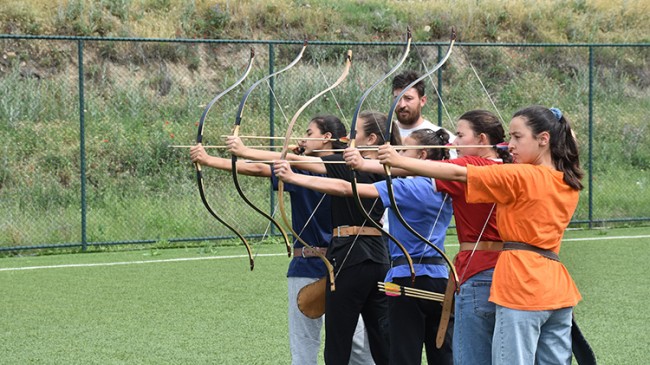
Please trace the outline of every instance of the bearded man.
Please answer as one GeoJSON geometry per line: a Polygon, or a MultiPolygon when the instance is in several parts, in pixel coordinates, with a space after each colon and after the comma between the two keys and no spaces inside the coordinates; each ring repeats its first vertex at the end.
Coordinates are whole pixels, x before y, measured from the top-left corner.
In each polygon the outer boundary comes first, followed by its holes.
{"type": "MultiPolygon", "coordinates": [[[[395,109],[395,114],[402,139],[408,136],[411,132],[422,129],[429,129],[436,131],[442,128],[426,120],[422,115],[422,107],[426,104],[427,98],[425,94],[425,84],[421,80],[408,90],[399,101],[395,109]]],[[[392,89],[393,99],[397,97],[406,87],[419,78],[419,75],[413,71],[405,71],[393,78],[392,83],[392,89]]],[[[455,139],[455,135],[451,131],[446,130],[450,136],[450,144],[455,139]]],[[[455,158],[455,151],[452,149],[451,158],[455,158]]]]}

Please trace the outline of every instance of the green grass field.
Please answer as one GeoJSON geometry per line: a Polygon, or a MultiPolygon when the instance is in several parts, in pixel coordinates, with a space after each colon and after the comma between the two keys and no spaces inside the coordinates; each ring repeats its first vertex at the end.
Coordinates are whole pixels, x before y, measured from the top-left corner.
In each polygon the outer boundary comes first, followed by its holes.
{"type": "MultiPolygon", "coordinates": [[[[288,260],[281,245],[263,245],[254,247],[257,256],[254,272],[248,271],[243,247],[197,248],[131,251],[0,258],[0,304],[3,314],[0,318],[0,363],[9,364],[290,364],[287,330],[287,296],[285,276],[288,260]]],[[[596,353],[600,364],[647,364],[650,337],[647,327],[650,314],[641,307],[650,294],[647,267],[650,227],[567,232],[560,256],[580,288],[584,298],[576,309],[577,320],[596,353]]],[[[454,255],[458,246],[449,243],[448,252],[454,255]]],[[[456,237],[449,237],[448,242],[456,242],[456,237]]]]}

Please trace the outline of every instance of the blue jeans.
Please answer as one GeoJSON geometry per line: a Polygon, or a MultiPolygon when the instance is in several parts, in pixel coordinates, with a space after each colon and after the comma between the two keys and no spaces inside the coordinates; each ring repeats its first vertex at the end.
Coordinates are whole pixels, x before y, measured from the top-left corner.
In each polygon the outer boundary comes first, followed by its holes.
{"type": "Polygon", "coordinates": [[[496,305],[496,320],[492,351],[493,365],[526,365],[530,364],[543,365],[570,365],[572,357],[572,343],[571,336],[572,314],[573,308],[571,307],[554,310],[530,311],[516,310],[496,305]]]}
{"type": "Polygon", "coordinates": [[[454,334],[452,342],[454,365],[491,365],[492,340],[495,322],[495,304],[488,301],[494,268],[475,274],[460,286],[460,292],[455,296],[454,334]]]}

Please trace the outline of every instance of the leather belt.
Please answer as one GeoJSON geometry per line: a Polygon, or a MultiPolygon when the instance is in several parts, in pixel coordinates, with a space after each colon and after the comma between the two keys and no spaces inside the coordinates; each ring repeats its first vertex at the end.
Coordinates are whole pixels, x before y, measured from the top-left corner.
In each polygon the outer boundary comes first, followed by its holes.
{"type": "Polygon", "coordinates": [[[460,242],[460,251],[473,250],[476,245],[476,250],[491,251],[501,251],[503,248],[503,242],[493,241],[479,241],[477,245],[475,242],[460,242]]]}
{"type": "Polygon", "coordinates": [[[559,256],[554,252],[550,250],[540,248],[526,243],[520,242],[504,242],[504,250],[523,250],[530,251],[534,252],[551,260],[560,261],[559,256]]]}
{"type": "MultiPolygon", "coordinates": [[[[446,264],[445,260],[439,256],[431,256],[427,257],[412,257],[413,264],[425,264],[442,265],[446,264]]],[[[409,264],[405,256],[400,256],[395,259],[391,261],[391,267],[409,264]]]]}
{"type": "Polygon", "coordinates": [[[382,232],[378,229],[373,227],[357,226],[340,226],[333,229],[333,236],[336,237],[362,236],[381,236],[382,232]]]}
{"type": "Polygon", "coordinates": [[[304,247],[297,247],[299,248],[294,248],[293,252],[293,256],[296,257],[301,257],[305,258],[310,257],[316,257],[318,256],[316,252],[314,251],[319,251],[322,255],[326,255],[327,249],[327,247],[316,247],[310,248],[304,247]]]}

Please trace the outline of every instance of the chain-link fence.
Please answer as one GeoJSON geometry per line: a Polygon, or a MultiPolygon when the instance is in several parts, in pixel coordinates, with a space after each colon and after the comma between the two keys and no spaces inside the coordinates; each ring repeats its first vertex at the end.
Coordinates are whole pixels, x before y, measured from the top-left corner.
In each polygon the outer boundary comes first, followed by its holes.
{"type": "MultiPolygon", "coordinates": [[[[204,124],[204,145],[219,145],[232,128],[241,99],[254,82],[288,64],[303,46],[301,42],[159,40],[58,37],[23,37],[6,35],[1,37],[0,82],[0,137],[4,141],[0,161],[0,250],[9,251],[30,248],[81,247],[112,244],[210,240],[233,236],[229,230],[212,218],[201,204],[188,146],[196,143],[198,119],[212,98],[237,80],[245,70],[252,48],[256,54],[250,76],[211,107],[204,124]]],[[[456,119],[465,111],[480,108],[498,112],[506,124],[513,112],[532,103],[560,107],[572,122],[580,141],[585,187],[573,223],[595,225],[604,222],[649,221],[650,139],[645,117],[650,107],[650,84],[649,45],[460,44],[442,69],[426,82],[428,98],[424,115],[453,131],[456,119]]],[[[334,81],[342,71],[346,49],[353,51],[353,66],[346,82],[312,104],[299,118],[294,132],[301,135],[311,115],[336,114],[348,127],[359,96],[394,65],[403,50],[403,43],[356,43],[316,42],[309,44],[300,63],[251,91],[242,114],[240,135],[283,136],[288,123],[302,104],[334,81]]],[[[249,237],[276,233],[264,218],[245,205],[234,189],[230,172],[203,168],[206,198],[217,214],[249,237]]],[[[267,178],[240,177],[244,192],[257,206],[274,216],[278,204],[267,178]]],[[[444,43],[415,43],[403,68],[425,73],[448,48],[444,43]]],[[[372,93],[362,108],[388,112],[391,99],[390,78],[372,93]]],[[[247,145],[282,145],[282,140],[246,140],[247,145]]],[[[213,155],[231,158],[223,149],[208,149],[213,155]]]]}

